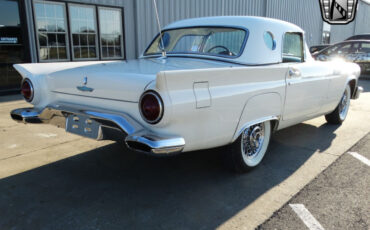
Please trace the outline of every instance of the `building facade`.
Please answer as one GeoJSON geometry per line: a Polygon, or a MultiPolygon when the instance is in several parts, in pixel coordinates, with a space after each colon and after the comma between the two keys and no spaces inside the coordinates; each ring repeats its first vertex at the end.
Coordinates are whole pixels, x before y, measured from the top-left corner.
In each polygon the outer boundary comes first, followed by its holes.
{"type": "MultiPolygon", "coordinates": [[[[136,58],[141,54],[158,30],[155,18],[153,0],[26,0],[0,0],[0,92],[4,93],[18,88],[20,83],[20,77],[12,67],[13,63],[42,62],[84,61],[97,60],[124,60],[136,58]]],[[[181,19],[197,17],[229,15],[247,15],[277,18],[297,24],[305,30],[308,44],[313,45],[320,44],[324,41],[337,42],[357,33],[370,33],[370,5],[360,0],[358,12],[355,21],[343,26],[325,26],[322,20],[320,8],[318,0],[157,0],[159,15],[162,26],[181,19]]]]}

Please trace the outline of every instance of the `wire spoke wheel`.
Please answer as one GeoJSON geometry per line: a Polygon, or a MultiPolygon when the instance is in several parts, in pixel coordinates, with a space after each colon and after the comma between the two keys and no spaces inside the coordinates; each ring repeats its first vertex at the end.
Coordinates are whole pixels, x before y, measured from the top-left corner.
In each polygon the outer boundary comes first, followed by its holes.
{"type": "Polygon", "coordinates": [[[254,125],[247,128],[243,131],[242,136],[242,140],[241,144],[242,144],[241,148],[243,153],[246,157],[251,159],[257,156],[261,151],[263,145],[265,129],[264,123],[259,123],[261,124],[254,125]]]}
{"type": "Polygon", "coordinates": [[[333,124],[342,124],[343,122],[346,118],[349,110],[351,95],[351,89],[349,85],[347,85],[345,90],[339,102],[339,103],[333,112],[330,113],[325,115],[325,117],[328,123],[333,124]]]}
{"type": "Polygon", "coordinates": [[[349,106],[349,99],[350,101],[349,95],[347,90],[346,89],[342,97],[342,98],[338,107],[339,111],[339,113],[341,120],[344,120],[348,112],[349,106]]]}
{"type": "Polygon", "coordinates": [[[249,126],[244,129],[239,137],[231,146],[232,153],[228,156],[231,156],[233,167],[237,172],[246,172],[252,169],[258,165],[262,160],[267,150],[269,144],[271,133],[271,121],[267,121],[249,126]]]}

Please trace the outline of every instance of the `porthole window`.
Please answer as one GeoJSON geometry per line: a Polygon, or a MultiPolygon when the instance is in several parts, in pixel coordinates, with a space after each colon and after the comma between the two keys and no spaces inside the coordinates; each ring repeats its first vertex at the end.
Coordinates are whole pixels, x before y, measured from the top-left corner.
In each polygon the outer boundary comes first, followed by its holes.
{"type": "Polygon", "coordinates": [[[274,37],[272,33],[268,31],[266,32],[264,32],[263,38],[264,36],[264,41],[266,45],[269,49],[274,50],[276,47],[276,40],[275,42],[274,37]]]}

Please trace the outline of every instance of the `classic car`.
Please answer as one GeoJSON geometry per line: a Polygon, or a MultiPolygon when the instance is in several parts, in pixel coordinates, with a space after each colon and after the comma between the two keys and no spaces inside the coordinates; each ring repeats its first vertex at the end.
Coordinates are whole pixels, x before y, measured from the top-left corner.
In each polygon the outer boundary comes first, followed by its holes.
{"type": "Polygon", "coordinates": [[[312,55],[316,60],[325,61],[341,58],[349,62],[353,62],[359,65],[362,73],[370,73],[370,40],[350,40],[335,44],[327,48],[317,52],[312,55]]]}
{"type": "Polygon", "coordinates": [[[312,54],[320,51],[330,46],[329,44],[324,44],[326,45],[319,45],[311,46],[309,49],[310,53],[312,54]]]}
{"type": "Polygon", "coordinates": [[[353,63],[321,62],[313,59],[305,42],[304,31],[296,25],[278,20],[260,17],[234,16],[223,16],[182,20],[166,26],[154,39],[138,59],[125,61],[16,64],[15,69],[23,76],[22,93],[26,101],[33,104],[34,108],[20,108],[11,112],[11,117],[19,122],[51,123],[65,128],[67,132],[99,140],[110,139],[122,141],[131,149],[153,155],[168,155],[177,153],[225,146],[225,153],[235,169],[240,172],[245,172],[257,166],[265,155],[273,132],[325,114],[328,123],[341,124],[346,118],[351,99],[357,98],[363,89],[358,86],[359,66],[353,63]]]}
{"type": "Polygon", "coordinates": [[[370,40],[370,34],[357,34],[359,35],[355,35],[350,37],[346,39],[345,40],[345,41],[352,40],[370,40]]]}

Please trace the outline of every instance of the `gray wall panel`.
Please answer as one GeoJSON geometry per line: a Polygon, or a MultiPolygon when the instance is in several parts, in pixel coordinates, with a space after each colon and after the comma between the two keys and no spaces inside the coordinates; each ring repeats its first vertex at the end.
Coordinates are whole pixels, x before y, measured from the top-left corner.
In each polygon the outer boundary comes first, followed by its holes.
{"type": "Polygon", "coordinates": [[[357,11],[355,26],[355,33],[357,34],[370,33],[370,4],[360,1],[359,4],[358,13],[357,11]]]}
{"type": "Polygon", "coordinates": [[[349,37],[355,34],[355,21],[345,25],[331,25],[331,36],[330,43],[335,43],[340,42],[349,37]]]}
{"type": "Polygon", "coordinates": [[[322,20],[319,2],[316,0],[267,0],[266,13],[267,17],[275,18],[290,22],[295,24],[301,27],[306,33],[306,38],[308,45],[320,44],[321,42],[323,21],[322,20]]]}

